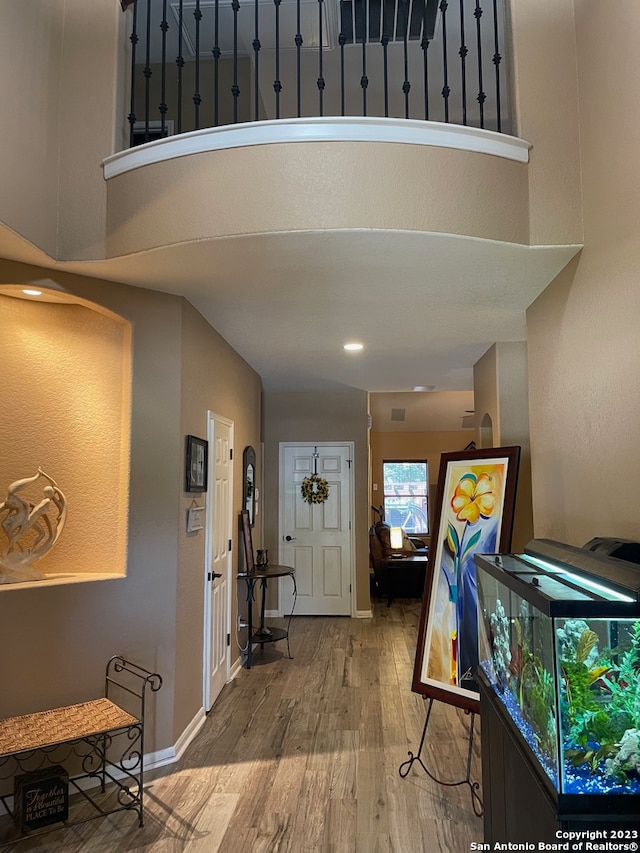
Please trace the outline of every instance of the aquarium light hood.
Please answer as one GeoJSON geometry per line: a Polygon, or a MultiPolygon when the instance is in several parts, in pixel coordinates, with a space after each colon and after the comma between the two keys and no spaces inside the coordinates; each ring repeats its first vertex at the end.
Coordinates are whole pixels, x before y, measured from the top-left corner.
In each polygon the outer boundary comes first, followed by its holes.
{"type": "Polygon", "coordinates": [[[640,601],[640,566],[617,558],[610,557],[585,549],[546,539],[533,539],[524,549],[524,555],[548,563],[563,564],[576,570],[584,582],[602,587],[602,581],[606,581],[612,591],[622,600],[635,602],[640,601]]]}

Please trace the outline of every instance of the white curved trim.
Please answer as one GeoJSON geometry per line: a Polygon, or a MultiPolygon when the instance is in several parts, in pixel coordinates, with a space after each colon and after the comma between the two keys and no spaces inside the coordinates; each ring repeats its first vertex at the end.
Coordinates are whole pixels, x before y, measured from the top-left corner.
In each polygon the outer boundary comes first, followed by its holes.
{"type": "Polygon", "coordinates": [[[523,163],[528,163],[530,143],[518,138],[488,130],[440,122],[368,117],[325,117],[321,118],[287,119],[243,123],[204,129],[161,139],[107,157],[102,163],[105,180],[144,166],[167,160],[210,151],[249,146],[295,142],[348,141],[411,144],[449,148],[488,154],[523,163]]]}

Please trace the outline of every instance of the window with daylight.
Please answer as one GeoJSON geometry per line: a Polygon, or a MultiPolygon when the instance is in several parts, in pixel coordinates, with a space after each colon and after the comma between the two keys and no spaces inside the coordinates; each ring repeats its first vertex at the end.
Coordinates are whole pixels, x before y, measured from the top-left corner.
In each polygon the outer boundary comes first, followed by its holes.
{"type": "Polygon", "coordinates": [[[383,465],[384,499],[384,521],[392,527],[402,527],[406,534],[429,534],[428,507],[428,464],[426,460],[401,461],[397,460],[384,460],[383,465]]]}

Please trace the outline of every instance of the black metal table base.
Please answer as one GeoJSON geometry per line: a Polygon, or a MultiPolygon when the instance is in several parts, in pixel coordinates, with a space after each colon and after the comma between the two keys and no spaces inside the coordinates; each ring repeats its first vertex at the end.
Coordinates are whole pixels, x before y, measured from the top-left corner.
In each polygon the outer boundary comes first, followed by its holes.
{"type": "Polygon", "coordinates": [[[471,716],[469,734],[466,773],[465,778],[455,782],[448,782],[437,778],[427,767],[422,759],[422,753],[425,742],[434,699],[430,696],[427,713],[417,754],[409,750],[408,754],[409,758],[399,766],[399,774],[403,779],[408,775],[414,763],[418,763],[428,777],[441,786],[450,787],[457,787],[463,785],[468,785],[470,790],[472,806],[475,815],[479,817],[483,816],[483,803],[479,793],[480,786],[478,782],[471,780],[471,764],[473,747],[475,712],[469,712],[471,716]]]}

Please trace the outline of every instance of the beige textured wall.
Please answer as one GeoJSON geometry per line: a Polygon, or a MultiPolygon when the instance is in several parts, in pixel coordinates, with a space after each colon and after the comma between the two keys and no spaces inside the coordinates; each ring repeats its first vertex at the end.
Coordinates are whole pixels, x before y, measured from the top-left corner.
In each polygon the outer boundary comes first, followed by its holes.
{"type": "Polygon", "coordinates": [[[533,144],[528,168],[529,182],[530,239],[531,245],[564,244],[582,243],[580,172],[580,141],[578,125],[578,91],[576,83],[576,54],[574,12],[574,0],[537,0],[533,2],[509,0],[512,29],[513,106],[516,116],[515,135],[533,144]]]}
{"type": "Polygon", "coordinates": [[[355,504],[355,516],[353,522],[356,562],[356,579],[355,602],[357,611],[370,610],[368,548],[369,505],[368,500],[368,431],[367,427],[368,395],[359,388],[334,392],[302,393],[267,392],[263,396],[264,486],[264,500],[262,500],[264,529],[264,546],[278,554],[279,532],[279,442],[298,441],[317,443],[332,441],[353,441],[355,448],[354,472],[355,504]]]}
{"type": "Polygon", "coordinates": [[[2,153],[0,160],[0,221],[55,257],[57,238],[58,147],[58,117],[64,0],[37,0],[26,4],[4,3],[2,10],[2,26],[0,30],[0,76],[4,81],[20,78],[20,85],[3,86],[2,153]]]}
{"type": "Polygon", "coordinates": [[[104,256],[106,209],[106,189],[100,164],[103,158],[114,152],[117,98],[122,95],[116,85],[122,13],[118,4],[107,0],[36,0],[30,3],[3,4],[0,37],[0,73],[4,80],[20,79],[20,85],[5,86],[3,92],[3,156],[0,161],[0,220],[51,256],[60,259],[89,259],[104,256]]]}
{"type": "Polygon", "coordinates": [[[518,551],[532,539],[533,531],[531,488],[531,461],[528,408],[527,347],[525,342],[497,342],[474,367],[474,396],[476,424],[476,442],[479,447],[496,446],[517,446],[521,447],[511,550],[518,551]],[[486,444],[483,439],[482,423],[487,414],[491,419],[493,429],[492,444],[486,444]]]}
{"type": "MultiPolygon", "coordinates": [[[[39,587],[0,594],[0,644],[12,654],[0,656],[0,716],[42,709],[102,695],[104,663],[116,652],[131,656],[135,661],[161,672],[166,682],[162,690],[150,704],[148,750],[154,750],[175,743],[173,724],[175,652],[176,572],[178,548],[178,510],[182,469],[182,447],[180,427],[180,299],[103,281],[50,272],[51,279],[70,292],[110,309],[133,324],[130,505],[127,578],[61,587],[39,587]]],[[[0,261],[0,281],[18,283],[43,278],[43,270],[0,261]]],[[[91,559],[89,550],[81,546],[81,556],[91,559]]],[[[85,470],[86,457],[74,462],[85,470]]],[[[76,385],[76,392],[82,397],[85,388],[76,385]]],[[[74,375],[83,369],[78,364],[74,375]]]]}
{"type": "Polygon", "coordinates": [[[408,145],[341,142],[321,143],[307,142],[267,145],[202,153],[143,167],[108,181],[108,255],[113,256],[154,247],[216,236],[323,229],[374,228],[444,232],[526,244],[528,240],[527,165],[477,153],[408,145]],[[322,169],[313,171],[308,164],[322,162],[322,169]],[[256,198],[269,198],[270,204],[256,204],[256,198]]]}
{"type": "MultiPolygon", "coordinates": [[[[12,654],[0,656],[0,716],[37,710],[101,695],[105,662],[116,651],[162,673],[165,685],[150,705],[148,751],[173,745],[202,706],[203,581],[203,537],[189,537],[185,529],[185,512],[192,498],[184,492],[184,431],[203,434],[208,407],[235,420],[238,452],[236,456],[234,506],[240,509],[241,447],[251,442],[259,451],[260,383],[256,374],[183,299],[123,285],[50,271],[50,278],[70,292],[114,311],[133,324],[130,502],[128,572],[126,579],[60,587],[44,587],[0,593],[0,644],[12,654]]],[[[0,282],[20,283],[42,279],[44,270],[4,261],[0,263],[0,282]]],[[[89,549],[80,543],[80,556],[90,559],[89,549]]],[[[81,400],[86,387],[74,384],[81,400]]],[[[83,374],[81,364],[73,372],[73,377],[83,374]]]]}
{"type": "MultiPolygon", "coordinates": [[[[130,330],[127,323],[77,304],[55,304],[0,295],[0,357],[5,405],[0,407],[0,500],[4,500],[10,482],[35,475],[39,466],[55,480],[67,499],[67,517],[63,532],[53,549],[35,567],[50,574],[87,573],[125,574],[126,566],[130,412],[130,330]]],[[[24,493],[36,502],[42,497],[43,480],[24,493]]]]}
{"type": "MultiPolygon", "coordinates": [[[[245,446],[253,445],[257,456],[257,487],[261,489],[260,474],[261,385],[260,377],[220,336],[189,303],[181,302],[182,345],[181,431],[183,435],[192,434],[207,439],[207,410],[234,422],[233,485],[232,506],[235,519],[242,508],[242,454],[245,446]]],[[[183,492],[180,501],[179,540],[176,607],[176,699],[174,733],[177,738],[192,719],[202,702],[203,605],[203,583],[206,560],[204,530],[193,534],[185,534],[185,517],[194,497],[203,505],[205,496],[183,492]]],[[[231,658],[234,662],[239,655],[235,632],[237,606],[236,561],[239,557],[238,527],[235,522],[232,529],[233,542],[232,576],[231,658]]],[[[260,544],[256,529],[254,546],[260,544]]],[[[208,501],[213,496],[209,490],[208,501]]]]}
{"type": "Polygon", "coordinates": [[[635,68],[635,53],[640,35],[640,21],[636,4],[629,0],[608,4],[576,0],[576,8],[585,237],[585,249],[536,301],[527,313],[530,371],[529,381],[535,530],[537,536],[549,536],[578,546],[598,535],[640,539],[636,486],[640,473],[638,450],[638,412],[640,408],[640,288],[637,283],[640,239],[636,225],[640,216],[640,172],[637,155],[640,136],[640,113],[631,107],[640,93],[640,84],[635,68]]]}

